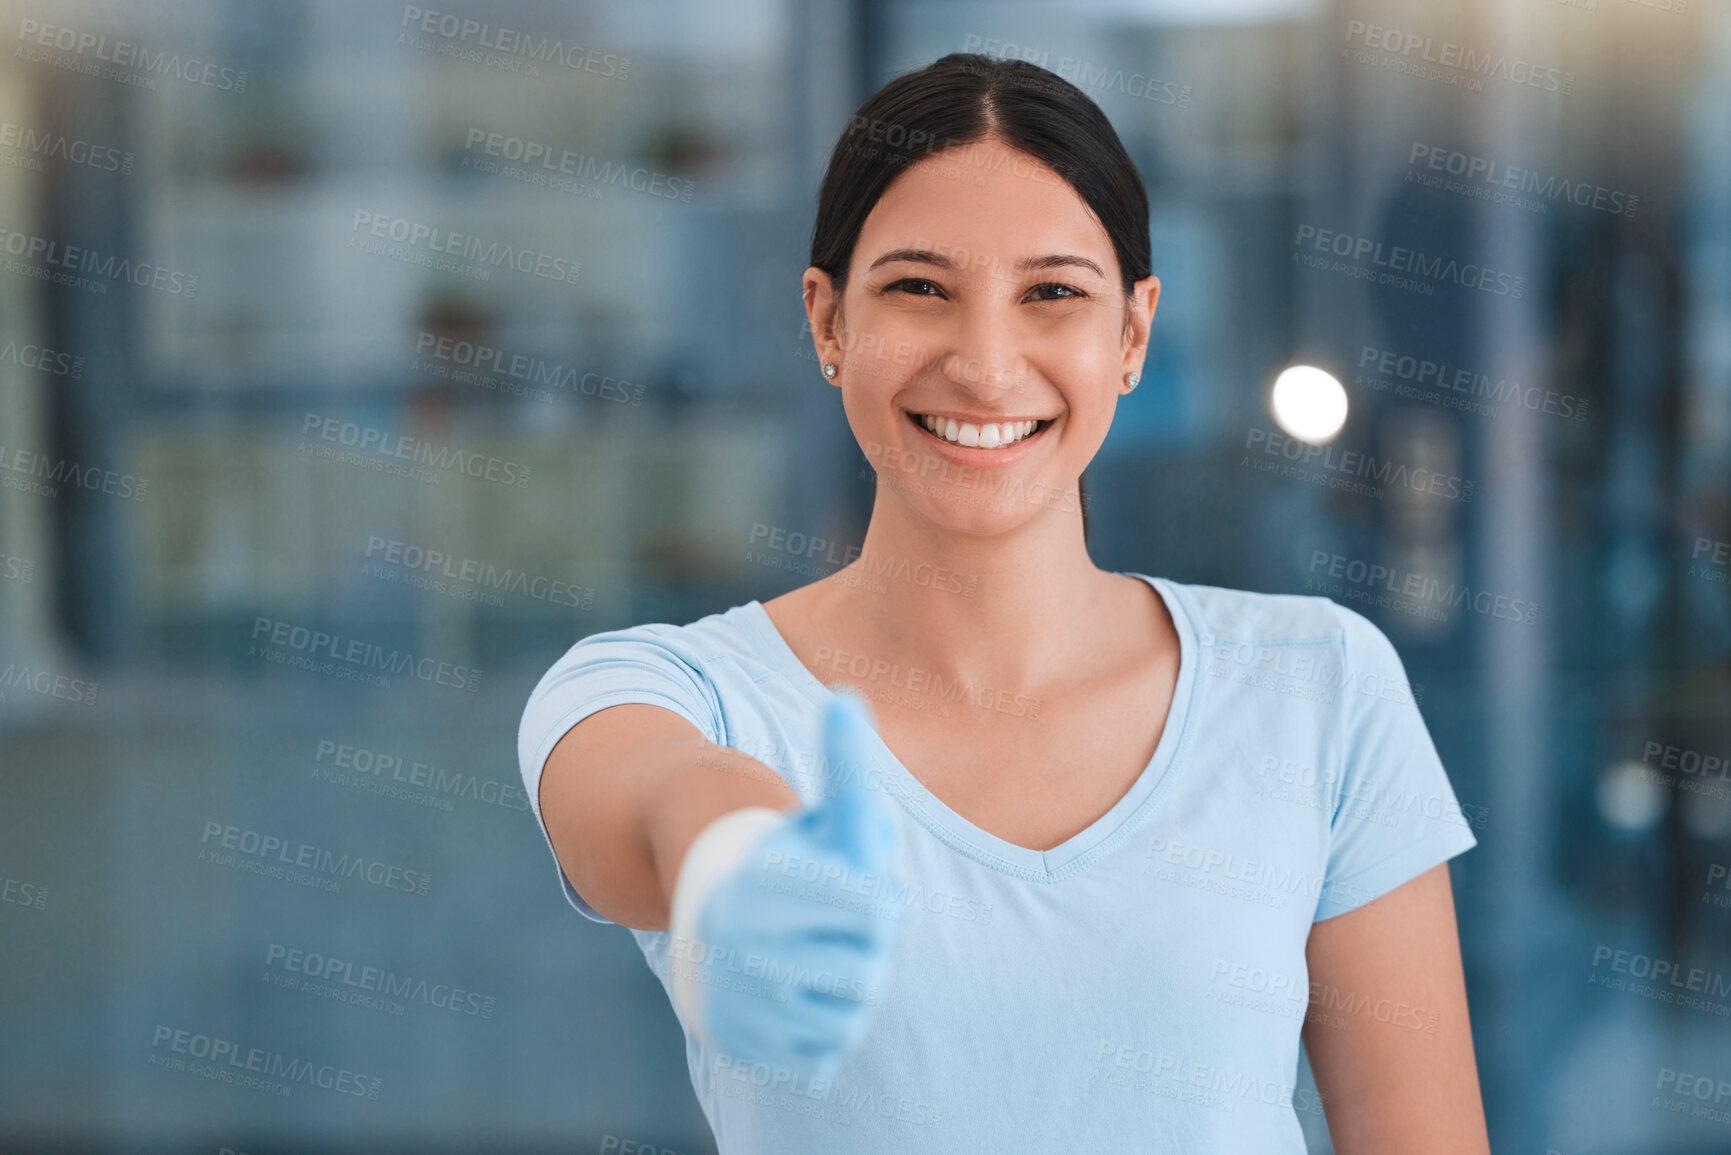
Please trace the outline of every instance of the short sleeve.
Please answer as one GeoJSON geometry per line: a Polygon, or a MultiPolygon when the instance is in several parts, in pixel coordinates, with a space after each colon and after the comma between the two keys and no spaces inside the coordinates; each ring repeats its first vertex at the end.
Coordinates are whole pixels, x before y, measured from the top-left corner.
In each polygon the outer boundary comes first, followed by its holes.
{"type": "MultiPolygon", "coordinates": [[[[650,704],[667,708],[687,719],[712,742],[722,742],[719,702],[700,660],[681,637],[679,628],[659,623],[594,634],[579,641],[545,673],[530,695],[519,725],[518,746],[520,770],[534,815],[550,854],[555,854],[540,810],[539,787],[546,762],[556,744],[573,726],[602,709],[626,703],[650,704]]],[[[566,899],[576,910],[593,921],[612,924],[578,895],[554,855],[554,866],[566,899]]]]}
{"type": "Polygon", "coordinates": [[[1397,651],[1379,628],[1358,612],[1334,603],[1343,631],[1341,768],[1330,822],[1326,868],[1314,920],[1320,921],[1360,907],[1478,844],[1426,728],[1397,651]]]}

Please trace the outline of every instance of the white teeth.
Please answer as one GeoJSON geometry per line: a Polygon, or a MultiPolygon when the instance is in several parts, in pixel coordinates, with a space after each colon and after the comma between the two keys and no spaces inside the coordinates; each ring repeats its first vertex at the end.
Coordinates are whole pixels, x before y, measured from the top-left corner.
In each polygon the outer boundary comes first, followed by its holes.
{"type": "Polygon", "coordinates": [[[936,435],[956,444],[989,449],[1002,448],[1020,441],[1034,432],[1039,427],[1039,421],[1030,419],[1017,422],[987,423],[980,425],[957,422],[953,419],[924,415],[918,417],[922,425],[936,435]]]}

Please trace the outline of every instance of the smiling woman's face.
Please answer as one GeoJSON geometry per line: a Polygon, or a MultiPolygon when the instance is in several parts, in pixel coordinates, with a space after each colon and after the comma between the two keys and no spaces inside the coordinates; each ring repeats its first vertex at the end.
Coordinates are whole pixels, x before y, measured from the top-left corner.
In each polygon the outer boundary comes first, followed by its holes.
{"type": "Polygon", "coordinates": [[[1076,481],[1105,438],[1127,375],[1141,368],[1160,283],[1151,276],[1137,283],[1127,316],[1119,266],[1108,234],[1078,193],[1045,164],[994,139],[925,159],[904,172],[881,196],[861,228],[837,314],[827,274],[808,268],[804,281],[820,358],[840,366],[836,379],[852,431],[880,478],[880,490],[951,530],[986,534],[1004,532],[1050,509],[1077,513],[1076,481]]]}

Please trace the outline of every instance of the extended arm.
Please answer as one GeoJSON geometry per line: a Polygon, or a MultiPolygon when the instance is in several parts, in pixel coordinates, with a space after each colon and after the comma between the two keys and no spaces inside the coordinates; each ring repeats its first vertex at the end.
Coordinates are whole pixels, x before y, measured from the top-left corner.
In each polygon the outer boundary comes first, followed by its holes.
{"type": "Polygon", "coordinates": [[[863,1040],[890,966],[901,922],[849,905],[831,884],[857,873],[897,880],[901,836],[888,802],[865,786],[871,728],[866,703],[850,693],[829,703],[824,722],[824,764],[831,778],[820,801],[809,808],[763,764],[730,749],[709,744],[689,723],[659,706],[620,706],[599,711],[562,738],[543,773],[543,817],[571,883],[604,916],[648,931],[671,927],[671,992],[680,1020],[726,1054],[827,1081],[863,1040]],[[750,955],[767,962],[760,982],[706,983],[704,971],[750,955]],[[800,885],[786,884],[790,865],[800,885]]]}
{"type": "Polygon", "coordinates": [[[540,783],[541,814],[558,859],[570,883],[597,912],[621,925],[648,931],[667,930],[674,885],[687,848],[708,823],[730,811],[755,806],[784,810],[800,803],[797,794],[766,765],[738,751],[710,743],[690,722],[664,707],[632,703],[601,709],[566,732],[549,756],[540,783]]]}

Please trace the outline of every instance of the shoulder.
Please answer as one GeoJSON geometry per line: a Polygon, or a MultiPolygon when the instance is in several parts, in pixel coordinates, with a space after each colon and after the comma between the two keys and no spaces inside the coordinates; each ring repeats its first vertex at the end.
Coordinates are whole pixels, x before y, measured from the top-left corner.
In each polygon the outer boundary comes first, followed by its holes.
{"type": "Polygon", "coordinates": [[[750,682],[729,659],[750,651],[740,620],[745,607],[736,607],[683,624],[652,622],[590,633],[570,646],[537,681],[526,702],[519,725],[519,748],[525,766],[538,768],[560,735],[589,715],[612,704],[641,703],[660,705],[681,714],[714,742],[725,733],[726,702],[750,682]]]}
{"type": "Polygon", "coordinates": [[[742,605],[701,617],[688,623],[649,622],[593,632],[576,641],[543,677],[543,683],[573,666],[612,661],[631,661],[682,668],[697,678],[707,680],[719,664],[753,658],[758,651],[749,606],[742,605]]]}
{"type": "Polygon", "coordinates": [[[1310,595],[1274,594],[1208,585],[1167,581],[1168,586],[1176,591],[1192,619],[1199,641],[1205,645],[1236,643],[1265,644],[1340,644],[1347,628],[1341,614],[1355,614],[1326,597],[1310,595]]]}
{"type": "Polygon", "coordinates": [[[746,603],[684,623],[650,622],[594,632],[578,640],[546,671],[531,693],[531,704],[546,697],[568,697],[574,687],[587,693],[625,691],[637,686],[678,687],[689,700],[701,699],[718,712],[724,700],[738,704],[752,700],[769,680],[787,676],[779,660],[773,626],[759,604],[746,603]]]}
{"type": "Polygon", "coordinates": [[[1222,656],[1259,669],[1281,671],[1283,655],[1303,654],[1308,679],[1354,688],[1372,699],[1394,702],[1418,701],[1423,689],[1408,683],[1399,653],[1380,627],[1355,610],[1324,596],[1264,593],[1224,587],[1171,582],[1172,587],[1191,618],[1199,646],[1217,658],[1222,656]]]}

